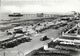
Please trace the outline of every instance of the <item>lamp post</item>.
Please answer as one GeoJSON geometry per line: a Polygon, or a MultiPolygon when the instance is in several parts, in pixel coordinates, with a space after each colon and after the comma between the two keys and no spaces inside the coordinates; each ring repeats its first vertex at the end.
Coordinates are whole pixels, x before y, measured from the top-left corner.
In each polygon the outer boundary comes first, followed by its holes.
{"type": "Polygon", "coordinates": [[[3,56],[5,56],[5,51],[6,47],[4,45],[3,47],[3,51],[4,49],[3,56]]]}

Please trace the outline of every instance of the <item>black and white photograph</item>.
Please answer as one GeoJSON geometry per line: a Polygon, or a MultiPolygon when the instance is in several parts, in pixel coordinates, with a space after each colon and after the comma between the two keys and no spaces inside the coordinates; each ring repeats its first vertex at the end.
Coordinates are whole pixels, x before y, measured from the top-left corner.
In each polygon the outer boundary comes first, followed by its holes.
{"type": "Polygon", "coordinates": [[[0,0],[0,56],[80,56],[80,20],[80,0],[0,0]]]}

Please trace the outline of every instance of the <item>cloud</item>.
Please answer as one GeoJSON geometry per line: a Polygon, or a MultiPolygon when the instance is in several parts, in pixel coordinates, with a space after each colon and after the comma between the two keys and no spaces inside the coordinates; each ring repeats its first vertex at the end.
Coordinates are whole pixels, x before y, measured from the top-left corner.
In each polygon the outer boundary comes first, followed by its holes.
{"type": "Polygon", "coordinates": [[[79,11],[80,13],[80,7],[79,9],[80,5],[80,1],[78,0],[5,0],[7,1],[3,1],[3,6],[2,6],[4,10],[12,12],[27,12],[25,13],[32,12],[62,12],[75,11],[79,11]],[[14,1],[14,2],[13,3],[13,1],[14,1]]]}

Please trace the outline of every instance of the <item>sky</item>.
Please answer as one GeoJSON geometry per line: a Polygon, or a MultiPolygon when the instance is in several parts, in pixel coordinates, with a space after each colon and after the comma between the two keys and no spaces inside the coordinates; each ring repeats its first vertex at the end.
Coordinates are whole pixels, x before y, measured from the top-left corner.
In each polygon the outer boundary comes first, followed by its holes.
{"type": "Polygon", "coordinates": [[[75,11],[80,12],[80,0],[1,0],[1,3],[0,12],[18,12],[29,13],[33,13],[44,12],[44,13],[48,12],[52,13],[53,12],[66,12],[75,11]]]}

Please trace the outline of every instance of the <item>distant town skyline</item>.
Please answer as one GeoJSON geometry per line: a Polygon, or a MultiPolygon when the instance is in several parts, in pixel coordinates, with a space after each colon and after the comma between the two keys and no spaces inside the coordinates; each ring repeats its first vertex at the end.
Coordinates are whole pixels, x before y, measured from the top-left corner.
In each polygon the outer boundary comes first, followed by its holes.
{"type": "Polygon", "coordinates": [[[0,7],[1,10],[0,11],[3,12],[17,12],[30,13],[35,13],[44,12],[42,13],[51,12],[49,13],[54,12],[66,12],[75,11],[80,12],[80,0],[1,0],[1,9],[0,7]]]}

